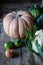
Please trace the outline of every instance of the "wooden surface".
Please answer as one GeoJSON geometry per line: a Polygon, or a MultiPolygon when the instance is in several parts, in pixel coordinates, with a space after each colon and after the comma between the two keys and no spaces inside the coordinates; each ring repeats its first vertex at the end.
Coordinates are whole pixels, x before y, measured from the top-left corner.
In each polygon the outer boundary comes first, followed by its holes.
{"type": "Polygon", "coordinates": [[[6,58],[4,54],[5,53],[4,44],[5,41],[10,40],[12,41],[14,39],[9,38],[4,32],[2,34],[1,32],[0,41],[0,65],[43,65],[43,59],[42,59],[38,56],[34,54],[34,57],[33,54],[32,55],[26,47],[22,47],[22,60],[21,57],[21,48],[16,49],[15,51],[18,52],[18,55],[11,59],[12,58],[6,58]]]}
{"type": "Polygon", "coordinates": [[[43,65],[43,59],[38,56],[34,54],[34,57],[33,54],[32,55],[26,47],[22,47],[22,60],[21,57],[21,48],[18,48],[14,51],[18,52],[18,55],[11,59],[12,58],[6,58],[4,54],[5,52],[4,46],[4,42],[9,40],[13,41],[13,39],[7,36],[4,32],[4,31],[0,33],[0,65],[43,65]]]}
{"type": "Polygon", "coordinates": [[[4,42],[3,44],[4,41],[0,41],[0,65],[32,65],[34,64],[34,61],[32,60],[34,60],[32,55],[29,53],[28,52],[25,48],[21,48],[23,49],[22,62],[21,60],[21,56],[20,52],[21,52],[20,48],[15,50],[19,53],[19,55],[11,59],[12,58],[6,58],[4,54],[5,50],[3,46],[4,42]],[[32,59],[31,60],[31,58],[32,58],[32,59]],[[21,64],[21,63],[22,63],[23,64],[21,64]]]}
{"type": "Polygon", "coordinates": [[[38,65],[43,65],[43,59],[38,55],[34,54],[35,64],[38,65]]]}
{"type": "Polygon", "coordinates": [[[2,38],[0,38],[0,65],[34,65],[34,59],[32,54],[24,47],[22,49],[22,60],[21,57],[21,49],[20,51],[21,48],[14,50],[17,52],[18,52],[19,55],[18,55],[11,59],[12,58],[6,58],[4,54],[5,53],[4,44],[5,41],[7,41],[2,38]]]}

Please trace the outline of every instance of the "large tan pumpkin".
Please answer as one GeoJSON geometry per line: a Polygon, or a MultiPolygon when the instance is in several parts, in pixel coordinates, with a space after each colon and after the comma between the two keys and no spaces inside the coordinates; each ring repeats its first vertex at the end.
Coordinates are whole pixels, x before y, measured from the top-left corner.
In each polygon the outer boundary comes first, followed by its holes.
{"type": "Polygon", "coordinates": [[[25,32],[26,28],[30,29],[31,32],[32,30],[33,20],[33,16],[29,13],[25,11],[20,11],[16,12],[14,11],[10,13],[9,13],[4,17],[3,22],[3,26],[5,31],[7,35],[13,38],[24,38],[25,36],[25,32]]]}

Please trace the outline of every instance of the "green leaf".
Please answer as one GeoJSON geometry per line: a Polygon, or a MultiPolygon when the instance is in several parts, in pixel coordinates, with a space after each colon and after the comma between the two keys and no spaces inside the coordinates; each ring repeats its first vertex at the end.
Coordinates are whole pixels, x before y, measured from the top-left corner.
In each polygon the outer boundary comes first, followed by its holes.
{"type": "Polygon", "coordinates": [[[33,52],[31,41],[28,39],[25,40],[25,45],[27,46],[31,53],[32,52],[33,52]]]}
{"type": "Polygon", "coordinates": [[[24,40],[25,44],[28,48],[30,51],[30,52],[34,52],[35,54],[35,52],[32,48],[32,43],[31,42],[35,37],[35,33],[37,29],[35,25],[34,24],[33,31],[32,33],[29,29],[26,29],[26,38],[24,40]]]}
{"type": "Polygon", "coordinates": [[[33,25],[33,35],[35,35],[35,33],[37,30],[37,29],[36,25],[33,25]]]}
{"type": "Polygon", "coordinates": [[[32,44],[31,42],[34,38],[34,36],[32,32],[28,29],[26,29],[26,38],[24,40],[25,45],[27,46],[31,53],[32,51],[33,53],[32,44]]]}
{"type": "Polygon", "coordinates": [[[26,29],[26,38],[30,40],[33,40],[34,38],[34,36],[32,32],[28,29],[26,29]]]}

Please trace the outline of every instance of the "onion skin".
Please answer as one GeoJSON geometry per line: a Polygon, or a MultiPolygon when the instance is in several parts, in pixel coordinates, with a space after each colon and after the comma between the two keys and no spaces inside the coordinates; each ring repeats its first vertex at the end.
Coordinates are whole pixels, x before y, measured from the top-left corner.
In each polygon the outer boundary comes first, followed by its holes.
{"type": "Polygon", "coordinates": [[[6,50],[5,52],[5,56],[8,58],[13,58],[14,56],[14,50],[12,49],[10,50],[6,50]]]}

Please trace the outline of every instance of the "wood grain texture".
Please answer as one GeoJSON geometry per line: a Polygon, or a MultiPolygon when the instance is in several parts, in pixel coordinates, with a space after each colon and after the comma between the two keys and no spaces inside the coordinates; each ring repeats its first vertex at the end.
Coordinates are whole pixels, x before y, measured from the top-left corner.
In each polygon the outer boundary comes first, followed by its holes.
{"type": "Polygon", "coordinates": [[[5,40],[2,38],[1,37],[0,44],[0,65],[34,65],[34,59],[32,54],[24,47],[22,49],[22,60],[21,57],[21,52],[20,48],[16,49],[15,52],[16,50],[19,54],[19,55],[11,59],[12,58],[6,58],[4,54],[5,51],[4,46],[4,42],[7,40],[5,40]]]}

